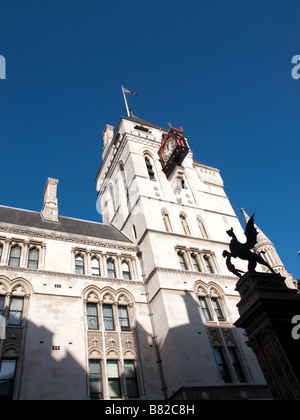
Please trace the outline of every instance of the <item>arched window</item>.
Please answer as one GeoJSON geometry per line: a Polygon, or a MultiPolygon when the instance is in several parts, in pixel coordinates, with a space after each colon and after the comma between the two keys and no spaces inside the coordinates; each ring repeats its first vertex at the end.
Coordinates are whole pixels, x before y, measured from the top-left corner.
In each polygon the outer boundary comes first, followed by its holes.
{"type": "Polygon", "coordinates": [[[227,347],[228,353],[237,378],[239,382],[246,382],[246,380],[240,361],[238,355],[237,349],[234,347],[227,347]]]}
{"type": "Polygon", "coordinates": [[[126,199],[128,211],[130,212],[131,210],[129,198],[129,191],[127,183],[125,171],[124,167],[124,163],[125,162],[121,161],[119,162],[119,166],[123,183],[126,199]]]}
{"type": "Polygon", "coordinates": [[[217,364],[221,375],[225,383],[231,383],[233,382],[231,376],[226,358],[225,357],[224,351],[225,349],[223,347],[215,346],[213,348],[217,364]]]}
{"type": "Polygon", "coordinates": [[[182,190],[183,189],[188,189],[187,184],[188,183],[186,183],[184,178],[182,178],[181,183],[182,190]]]}
{"type": "Polygon", "coordinates": [[[0,362],[0,378],[4,378],[1,381],[1,397],[4,399],[12,400],[13,396],[14,386],[16,374],[17,360],[18,359],[6,358],[4,356],[0,362]]]}
{"type": "Polygon", "coordinates": [[[145,161],[148,173],[148,175],[150,180],[155,180],[155,176],[152,164],[150,158],[147,156],[145,156],[145,161]]]}
{"type": "Polygon", "coordinates": [[[122,262],[122,271],[123,279],[128,280],[132,279],[131,278],[130,272],[130,268],[128,262],[124,260],[122,262]]]}
{"type": "Polygon", "coordinates": [[[84,260],[82,255],[78,254],[75,257],[75,273],[78,274],[84,274],[84,260]]]}
{"type": "Polygon", "coordinates": [[[130,331],[129,317],[128,315],[127,306],[118,305],[118,314],[119,322],[121,329],[121,331],[130,331]]]}
{"type": "Polygon", "coordinates": [[[188,270],[185,258],[183,252],[179,251],[177,254],[178,256],[180,265],[183,270],[188,270]]]}
{"type": "Polygon", "coordinates": [[[100,264],[98,258],[94,257],[91,260],[91,269],[92,275],[96,276],[100,276],[100,264]]]}
{"type": "Polygon", "coordinates": [[[113,306],[110,304],[105,304],[102,306],[103,322],[105,330],[106,331],[111,331],[115,330],[114,317],[113,310],[113,306]]]}
{"type": "Polygon", "coordinates": [[[8,318],[8,322],[7,320],[8,325],[20,326],[22,324],[22,320],[24,303],[24,297],[14,296],[12,296],[10,300],[10,304],[8,318]]]}
{"type": "Polygon", "coordinates": [[[9,264],[7,265],[14,267],[19,267],[20,263],[21,252],[21,248],[17,245],[12,247],[10,253],[9,264]]]}
{"type": "Polygon", "coordinates": [[[162,215],[166,231],[168,232],[172,232],[172,229],[169,217],[167,210],[163,209],[162,210],[162,215]]]}
{"type": "Polygon", "coordinates": [[[114,261],[112,258],[108,258],[107,261],[107,273],[109,278],[116,278],[115,270],[115,266],[114,261]]]}
{"type": "Polygon", "coordinates": [[[204,255],[203,257],[205,264],[205,265],[207,272],[211,273],[215,273],[214,272],[210,259],[210,257],[208,255],[204,255]]]}
{"type": "Polygon", "coordinates": [[[197,219],[198,225],[202,238],[207,239],[208,239],[208,236],[207,231],[205,227],[204,223],[201,217],[199,216],[197,216],[197,219]]]}
{"type": "Polygon", "coordinates": [[[212,297],[211,300],[214,311],[218,320],[219,321],[223,322],[226,321],[225,317],[222,311],[219,301],[219,299],[215,297],[212,297]]]}
{"type": "Polygon", "coordinates": [[[87,302],[86,306],[87,320],[88,330],[98,330],[99,328],[98,309],[97,303],[91,302],[87,302]]]}
{"type": "Polygon", "coordinates": [[[28,256],[28,260],[27,267],[29,268],[38,269],[39,252],[37,248],[31,248],[29,251],[28,256]]]}
{"type": "Polygon", "coordinates": [[[193,270],[198,272],[202,272],[201,271],[198,261],[197,256],[196,254],[191,254],[191,259],[193,267],[193,270]]]}
{"type": "Polygon", "coordinates": [[[185,234],[189,236],[191,235],[189,227],[187,223],[186,217],[182,212],[180,215],[180,220],[185,234]]]}
{"type": "Polygon", "coordinates": [[[127,393],[127,394],[129,398],[138,398],[139,396],[138,388],[136,371],[135,364],[134,360],[124,360],[124,370],[127,393]]]}
{"type": "Polygon", "coordinates": [[[108,187],[112,203],[113,211],[115,214],[116,212],[116,205],[114,195],[113,185],[110,183],[108,187]]]}
{"type": "Polygon", "coordinates": [[[207,300],[205,296],[200,296],[198,297],[199,301],[201,310],[203,315],[205,319],[205,321],[211,321],[213,320],[211,315],[207,300]]]}
{"type": "Polygon", "coordinates": [[[102,374],[101,359],[89,359],[89,380],[90,396],[92,400],[98,400],[103,398],[102,383],[102,374]]]}

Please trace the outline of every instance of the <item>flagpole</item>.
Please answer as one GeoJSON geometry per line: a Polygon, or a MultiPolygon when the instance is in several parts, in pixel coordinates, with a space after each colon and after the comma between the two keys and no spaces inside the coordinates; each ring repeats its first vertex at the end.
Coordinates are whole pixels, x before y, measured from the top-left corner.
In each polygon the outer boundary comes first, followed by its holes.
{"type": "Polygon", "coordinates": [[[126,97],[123,86],[121,86],[122,90],[125,103],[128,116],[129,118],[130,114],[128,106],[126,97]]]}

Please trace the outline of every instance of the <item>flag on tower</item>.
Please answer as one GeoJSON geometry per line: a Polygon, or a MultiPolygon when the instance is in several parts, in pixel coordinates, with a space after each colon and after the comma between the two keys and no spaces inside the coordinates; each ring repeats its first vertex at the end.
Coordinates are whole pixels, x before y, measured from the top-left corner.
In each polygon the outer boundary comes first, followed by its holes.
{"type": "Polygon", "coordinates": [[[121,86],[123,94],[125,104],[128,116],[128,118],[131,114],[132,116],[132,110],[129,110],[127,101],[125,93],[129,93],[136,96],[139,96],[139,94],[134,92],[127,89],[122,86],[121,86]]]}
{"type": "Polygon", "coordinates": [[[123,87],[124,92],[129,93],[133,95],[139,96],[139,94],[135,92],[129,90],[123,87]]]}

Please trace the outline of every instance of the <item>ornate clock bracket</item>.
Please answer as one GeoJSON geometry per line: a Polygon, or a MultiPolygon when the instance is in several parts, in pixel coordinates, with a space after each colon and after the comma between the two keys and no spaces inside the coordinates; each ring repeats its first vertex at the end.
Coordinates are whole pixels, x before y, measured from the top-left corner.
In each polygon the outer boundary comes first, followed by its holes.
{"type": "Polygon", "coordinates": [[[162,141],[158,153],[163,170],[168,179],[178,165],[180,168],[182,163],[189,151],[189,148],[186,140],[184,136],[182,127],[178,129],[173,128],[169,123],[170,128],[167,134],[166,133],[162,134],[162,141]]]}

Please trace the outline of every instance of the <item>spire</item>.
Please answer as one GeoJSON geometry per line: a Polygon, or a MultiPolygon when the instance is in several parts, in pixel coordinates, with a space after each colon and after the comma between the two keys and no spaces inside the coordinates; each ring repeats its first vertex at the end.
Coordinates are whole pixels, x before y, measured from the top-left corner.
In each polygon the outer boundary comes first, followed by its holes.
{"type": "MultiPolygon", "coordinates": [[[[269,239],[261,230],[256,224],[254,224],[255,228],[256,228],[258,233],[257,240],[257,245],[256,243],[255,248],[256,250],[259,246],[269,244],[273,246],[274,246],[272,242],[269,239]]],[[[246,212],[245,208],[241,208],[241,212],[243,213],[246,223],[248,222],[250,218],[248,214],[246,212]]]]}
{"type": "Polygon", "coordinates": [[[250,218],[247,214],[245,210],[245,208],[241,208],[241,212],[243,213],[246,223],[247,223],[250,218]]]}

